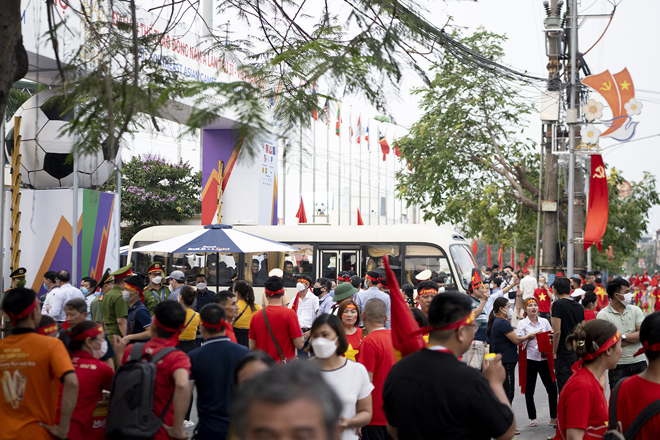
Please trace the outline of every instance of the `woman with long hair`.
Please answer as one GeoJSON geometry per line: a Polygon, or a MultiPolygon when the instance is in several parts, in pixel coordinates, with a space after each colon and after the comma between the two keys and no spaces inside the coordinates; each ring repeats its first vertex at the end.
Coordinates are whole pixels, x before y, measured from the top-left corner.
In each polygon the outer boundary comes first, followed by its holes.
{"type": "Polygon", "coordinates": [[[357,306],[351,297],[341,302],[339,307],[337,316],[339,316],[344,327],[348,343],[348,347],[344,357],[356,362],[363,336],[362,330],[359,326],[360,322],[360,317],[357,306]]]}
{"type": "Polygon", "coordinates": [[[314,357],[311,361],[316,363],[325,381],[330,385],[340,398],[343,407],[339,427],[343,430],[341,440],[358,440],[356,430],[368,424],[372,417],[372,402],[371,393],[374,388],[370,380],[368,372],[364,366],[343,356],[348,348],[348,343],[342,322],[336,315],[323,314],[314,321],[310,331],[310,344],[308,349],[314,357]]]}
{"type": "MultiPolygon", "coordinates": [[[[558,396],[556,384],[552,379],[552,375],[550,369],[545,353],[541,353],[538,348],[538,341],[535,339],[528,342],[524,351],[520,351],[520,356],[526,355],[525,394],[525,398],[528,416],[530,420],[530,426],[534,427],[538,426],[534,397],[537,375],[541,377],[542,382],[547,392],[549,405],[550,417],[550,425],[556,425],[557,413],[557,400],[558,396]]],[[[553,330],[547,319],[539,317],[539,308],[537,298],[531,297],[524,301],[523,306],[525,318],[518,323],[516,332],[519,337],[523,337],[532,333],[536,333],[547,332],[553,330]]]]}
{"type": "Polygon", "coordinates": [[[238,343],[246,347],[249,347],[249,328],[252,317],[255,313],[261,310],[261,306],[255,303],[255,298],[252,286],[247,281],[239,280],[233,284],[233,291],[237,296],[237,304],[239,309],[239,313],[233,322],[234,331],[238,343]]]}
{"type": "Polygon", "coordinates": [[[502,363],[506,372],[506,378],[503,384],[505,391],[510,402],[512,402],[515,394],[515,368],[518,361],[518,353],[517,346],[523,342],[531,340],[535,338],[535,333],[531,333],[522,337],[518,336],[515,331],[510,322],[512,315],[509,298],[501,297],[495,300],[493,304],[493,309],[489,317],[487,327],[487,336],[490,341],[490,353],[502,354],[502,363]]]}
{"type": "Polygon", "coordinates": [[[599,380],[608,369],[615,368],[622,354],[621,338],[616,326],[604,320],[596,319],[578,324],[575,328],[574,333],[567,337],[566,342],[568,348],[574,350],[579,359],[572,367],[574,373],[566,383],[559,396],[556,433],[555,440],[589,440],[601,439],[607,429],[608,415],[608,404],[599,380]]]}
{"type": "Polygon", "coordinates": [[[179,336],[179,341],[178,348],[187,353],[197,348],[196,337],[200,321],[199,313],[193,310],[192,307],[197,293],[194,287],[187,285],[182,287],[177,301],[183,306],[186,312],[185,325],[179,336]]]}

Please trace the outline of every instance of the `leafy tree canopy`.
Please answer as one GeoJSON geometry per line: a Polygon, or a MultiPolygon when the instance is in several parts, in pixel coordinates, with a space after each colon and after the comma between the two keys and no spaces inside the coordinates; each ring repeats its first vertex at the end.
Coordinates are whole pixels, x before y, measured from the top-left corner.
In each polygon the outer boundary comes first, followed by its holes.
{"type": "MultiPolygon", "coordinates": [[[[171,164],[159,156],[148,155],[140,157],[136,156],[122,165],[121,219],[129,225],[122,228],[121,237],[122,244],[127,244],[135,233],[146,227],[158,225],[168,222],[180,222],[200,214],[201,210],[200,191],[202,181],[201,172],[193,172],[188,163],[171,164]]],[[[114,191],[116,187],[116,173],[102,186],[101,191],[114,191]]]]}

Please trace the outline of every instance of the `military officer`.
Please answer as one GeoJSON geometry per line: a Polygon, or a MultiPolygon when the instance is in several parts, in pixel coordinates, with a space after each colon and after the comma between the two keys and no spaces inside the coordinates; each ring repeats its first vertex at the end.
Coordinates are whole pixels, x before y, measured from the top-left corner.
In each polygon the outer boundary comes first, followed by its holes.
{"type": "Polygon", "coordinates": [[[114,282],[114,278],[111,274],[110,270],[108,267],[96,286],[96,290],[100,292],[92,302],[90,306],[91,320],[97,322],[103,322],[103,317],[102,302],[105,294],[108,293],[113,286],[114,282]]]}
{"type": "Polygon", "coordinates": [[[168,298],[171,292],[167,286],[162,286],[163,276],[163,262],[156,261],[149,266],[147,273],[149,281],[148,285],[144,289],[143,296],[145,305],[150,314],[153,316],[155,308],[160,302],[168,298]]]}
{"type": "Polygon", "coordinates": [[[107,294],[103,295],[102,306],[103,320],[108,338],[112,340],[112,335],[117,335],[124,338],[127,328],[128,303],[122,298],[122,292],[124,288],[124,279],[133,274],[131,268],[133,263],[129,263],[128,265],[121,268],[111,274],[114,279],[114,285],[107,294]]]}
{"type": "MultiPolygon", "coordinates": [[[[13,271],[10,275],[11,280],[9,289],[5,290],[4,293],[5,293],[12,289],[19,287],[24,287],[26,283],[26,270],[24,267],[20,267],[13,271]]],[[[0,331],[4,331],[4,337],[11,335],[11,323],[9,318],[0,308],[0,317],[2,322],[0,322],[0,331]]],[[[1,307],[4,294],[0,298],[0,307],[1,307]]]]}

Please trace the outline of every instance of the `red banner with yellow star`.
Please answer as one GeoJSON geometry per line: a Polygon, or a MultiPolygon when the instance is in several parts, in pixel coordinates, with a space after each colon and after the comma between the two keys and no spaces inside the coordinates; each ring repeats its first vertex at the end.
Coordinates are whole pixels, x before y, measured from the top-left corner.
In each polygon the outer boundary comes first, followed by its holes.
{"type": "Polygon", "coordinates": [[[608,189],[605,167],[603,162],[602,155],[591,155],[591,172],[590,177],[589,200],[586,223],[584,238],[584,250],[586,250],[595,243],[599,251],[602,251],[602,238],[605,232],[607,225],[609,208],[608,189]]]}

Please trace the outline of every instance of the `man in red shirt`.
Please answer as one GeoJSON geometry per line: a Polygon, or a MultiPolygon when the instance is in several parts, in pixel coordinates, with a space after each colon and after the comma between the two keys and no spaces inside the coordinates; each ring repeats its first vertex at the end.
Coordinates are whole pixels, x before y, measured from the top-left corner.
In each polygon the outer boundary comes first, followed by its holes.
{"type": "Polygon", "coordinates": [[[550,315],[551,305],[551,292],[546,283],[546,278],[543,276],[539,276],[538,288],[534,292],[534,296],[537,300],[539,308],[539,316],[544,318],[550,321],[551,317],[550,315]]]}
{"type": "Polygon", "coordinates": [[[386,304],[380,299],[374,298],[367,301],[363,309],[362,318],[368,334],[362,342],[358,359],[367,369],[374,388],[372,392],[372,401],[373,415],[370,423],[361,429],[363,440],[388,440],[388,435],[386,427],[387,422],[383,409],[383,388],[386,378],[392,367],[396,362],[396,357],[392,343],[391,330],[385,328],[385,323],[387,319],[387,311],[386,304]]]}
{"type": "MultiPolygon", "coordinates": [[[[616,403],[616,410],[617,420],[621,425],[623,433],[629,427],[640,412],[660,397],[660,313],[656,312],[646,317],[642,323],[640,330],[640,341],[644,346],[634,356],[645,354],[649,362],[648,367],[644,372],[624,380],[620,387],[616,403]]],[[[639,440],[646,440],[657,439],[660,431],[660,414],[656,414],[646,423],[640,429],[634,439],[639,440]]]]}
{"type": "MultiPolygon", "coordinates": [[[[190,403],[192,387],[189,380],[191,364],[188,356],[183,351],[177,350],[166,355],[157,365],[157,369],[154,390],[154,413],[159,417],[169,402],[169,407],[163,419],[163,425],[155,435],[154,440],[170,440],[187,438],[187,434],[184,429],[184,419],[190,403]]],[[[181,304],[176,301],[162,301],[155,307],[153,324],[149,327],[152,337],[144,346],[143,353],[153,356],[165,347],[178,345],[178,336],[185,326],[186,312],[181,304]]],[[[123,361],[129,361],[131,350],[129,346],[124,352],[123,361]]]]}
{"type": "Polygon", "coordinates": [[[284,293],[284,285],[281,277],[268,277],[264,284],[264,293],[267,297],[268,305],[261,311],[254,314],[250,322],[249,337],[249,346],[250,350],[260,349],[266,352],[277,362],[293,359],[295,355],[295,349],[302,349],[305,343],[296,312],[282,305],[282,297],[284,293]],[[266,315],[272,331],[272,335],[267,326],[264,315],[266,315]]]}

